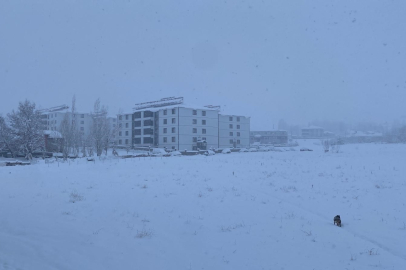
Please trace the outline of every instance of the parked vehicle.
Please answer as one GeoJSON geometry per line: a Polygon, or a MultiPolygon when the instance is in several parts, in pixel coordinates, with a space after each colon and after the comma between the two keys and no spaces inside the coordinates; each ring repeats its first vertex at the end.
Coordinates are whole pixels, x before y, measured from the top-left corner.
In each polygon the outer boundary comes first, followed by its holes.
{"type": "Polygon", "coordinates": [[[245,148],[241,148],[239,152],[249,152],[248,149],[245,148]]]}
{"type": "Polygon", "coordinates": [[[228,148],[224,149],[222,151],[223,154],[230,154],[231,152],[232,151],[228,148]]]}
{"type": "Polygon", "coordinates": [[[312,149],[306,148],[301,148],[300,151],[314,151],[312,149]]]}
{"type": "Polygon", "coordinates": [[[211,150],[207,150],[205,154],[206,156],[210,156],[215,155],[215,152],[211,150]]]}
{"type": "Polygon", "coordinates": [[[182,156],[182,153],[178,151],[171,151],[170,154],[170,156],[182,156]]]}
{"type": "Polygon", "coordinates": [[[258,152],[258,149],[256,148],[250,148],[249,147],[248,152],[258,152]]]}
{"type": "Polygon", "coordinates": [[[160,148],[153,148],[151,152],[151,156],[169,156],[171,155],[164,150],[166,149],[160,148]]]}

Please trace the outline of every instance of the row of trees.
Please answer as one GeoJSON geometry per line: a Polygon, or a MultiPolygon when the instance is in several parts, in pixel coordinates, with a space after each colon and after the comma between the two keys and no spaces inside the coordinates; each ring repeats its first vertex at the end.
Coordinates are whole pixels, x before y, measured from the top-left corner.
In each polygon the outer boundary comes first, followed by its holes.
{"type": "MultiPolygon", "coordinates": [[[[80,153],[84,156],[102,155],[104,150],[107,155],[107,150],[110,145],[114,143],[116,128],[112,128],[109,123],[107,117],[108,109],[100,103],[98,98],[94,105],[94,109],[91,114],[92,118],[90,133],[86,136],[79,131],[76,107],[76,100],[73,96],[72,103],[70,112],[66,113],[58,131],[60,132],[62,138],[58,140],[57,145],[62,152],[64,159],[73,156],[77,157],[80,153]]],[[[45,151],[45,145],[44,127],[42,115],[36,108],[36,104],[27,100],[19,103],[18,111],[14,111],[5,117],[0,116],[0,150],[9,152],[14,157],[23,154],[26,158],[31,159],[33,151],[45,151]]]]}

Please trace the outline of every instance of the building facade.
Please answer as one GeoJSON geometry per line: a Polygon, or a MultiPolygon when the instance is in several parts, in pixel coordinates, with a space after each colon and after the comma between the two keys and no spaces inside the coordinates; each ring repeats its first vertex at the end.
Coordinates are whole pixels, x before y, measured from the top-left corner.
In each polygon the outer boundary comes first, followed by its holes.
{"type": "Polygon", "coordinates": [[[319,138],[324,136],[324,129],[320,127],[314,126],[310,126],[301,129],[301,134],[303,138],[319,138]]]}
{"type": "Polygon", "coordinates": [[[117,140],[119,145],[127,147],[156,147],[189,151],[202,149],[233,147],[249,147],[249,137],[250,117],[227,115],[220,115],[218,106],[208,106],[200,107],[183,105],[183,98],[167,98],[154,102],[149,102],[137,104],[132,114],[123,114],[118,116],[119,130],[117,140]]]}
{"type": "Polygon", "coordinates": [[[288,133],[287,131],[279,130],[272,130],[270,131],[251,131],[250,134],[250,142],[251,144],[255,143],[266,144],[273,144],[271,145],[280,144],[287,144],[288,142],[288,133]]]}
{"type": "Polygon", "coordinates": [[[227,148],[231,147],[238,148],[245,147],[245,148],[249,147],[250,143],[249,139],[250,137],[250,119],[249,117],[233,115],[222,115],[218,114],[219,122],[219,133],[218,137],[219,143],[219,148],[227,148]]]}
{"type": "MultiPolygon", "coordinates": [[[[60,131],[61,124],[66,116],[69,116],[69,119],[74,120],[77,126],[78,130],[84,139],[90,135],[92,127],[93,121],[93,117],[91,113],[76,113],[72,114],[69,110],[68,112],[69,106],[64,105],[40,111],[41,113],[42,123],[44,127],[44,130],[55,131],[60,131]]],[[[107,120],[110,127],[110,130],[114,131],[116,128],[117,117],[107,117],[107,120]]],[[[115,135],[112,131],[112,138],[115,139],[115,135]]]]}

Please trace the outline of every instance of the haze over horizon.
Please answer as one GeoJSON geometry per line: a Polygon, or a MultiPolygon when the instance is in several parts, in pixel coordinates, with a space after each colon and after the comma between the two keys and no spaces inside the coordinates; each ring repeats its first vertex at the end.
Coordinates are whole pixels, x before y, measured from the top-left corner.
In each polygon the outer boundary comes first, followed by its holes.
{"type": "Polygon", "coordinates": [[[282,2],[278,1],[93,1],[0,1],[0,114],[5,115],[18,107],[18,102],[28,99],[43,108],[64,104],[70,105],[72,97],[76,96],[78,111],[90,112],[96,98],[109,107],[110,114],[115,115],[119,110],[131,111],[135,103],[155,100],[171,96],[183,96],[187,104],[206,105],[220,105],[225,113],[251,116],[251,129],[271,129],[282,118],[289,123],[304,124],[316,119],[352,122],[358,121],[389,122],[395,120],[406,121],[406,40],[403,27],[406,23],[406,2],[402,1],[309,1],[282,2]]]}

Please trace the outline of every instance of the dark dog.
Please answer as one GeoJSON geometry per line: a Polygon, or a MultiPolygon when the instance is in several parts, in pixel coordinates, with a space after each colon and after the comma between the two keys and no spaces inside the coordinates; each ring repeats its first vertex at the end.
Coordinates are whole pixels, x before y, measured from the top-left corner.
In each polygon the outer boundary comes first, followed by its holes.
{"type": "Polygon", "coordinates": [[[334,218],[334,225],[338,225],[337,226],[341,227],[341,220],[340,215],[336,215],[334,218]]]}

